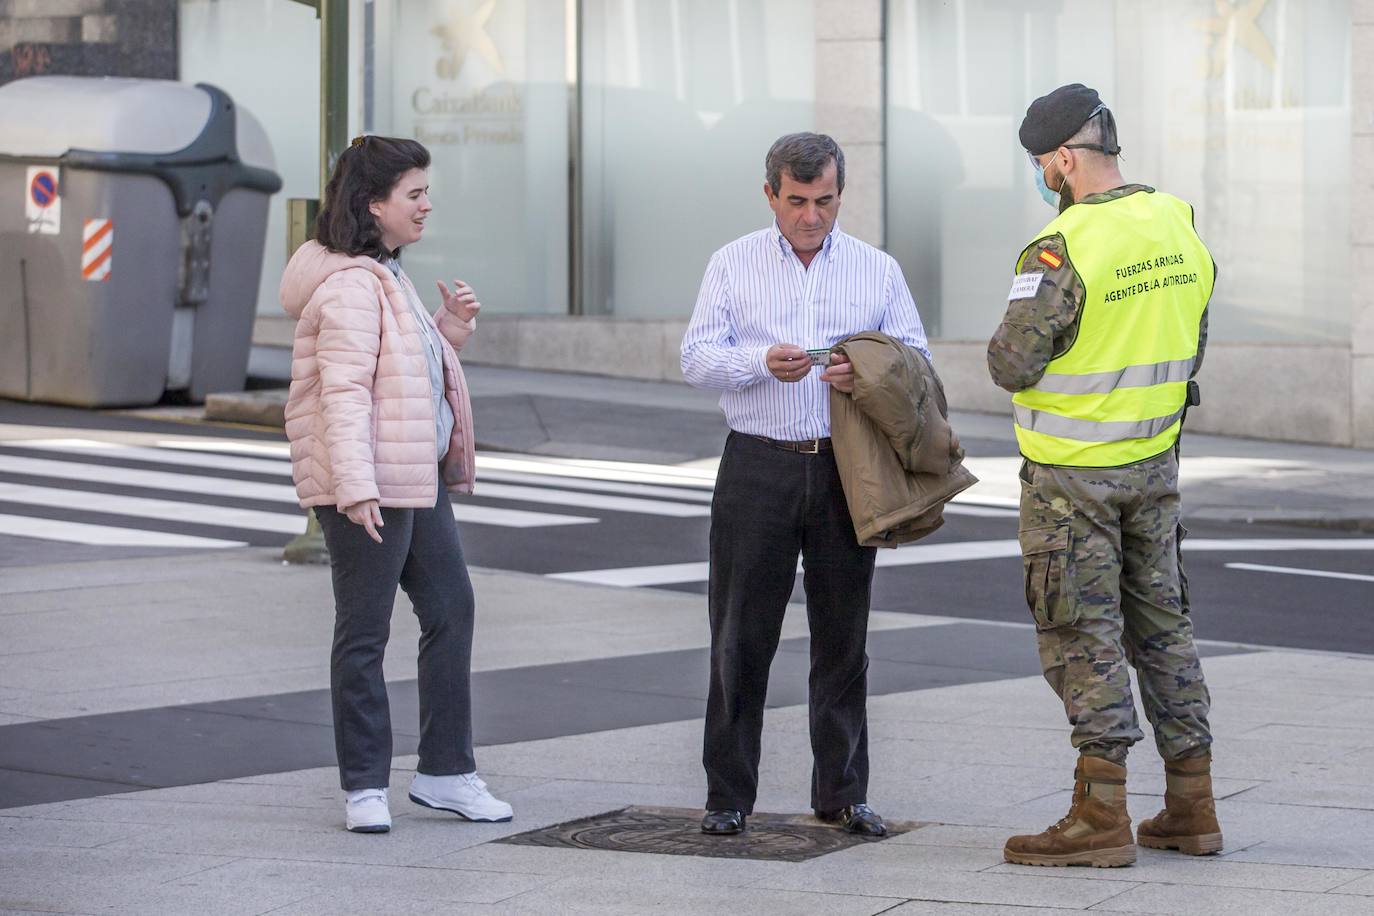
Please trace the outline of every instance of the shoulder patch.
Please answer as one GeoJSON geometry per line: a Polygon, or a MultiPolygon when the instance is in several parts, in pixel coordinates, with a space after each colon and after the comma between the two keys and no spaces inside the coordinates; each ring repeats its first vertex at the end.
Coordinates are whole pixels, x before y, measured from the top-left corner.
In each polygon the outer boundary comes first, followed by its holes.
{"type": "Polygon", "coordinates": [[[1020,299],[1032,298],[1038,291],[1044,276],[1042,271],[1017,274],[1014,278],[1007,300],[1012,301],[1020,299]]]}
{"type": "Polygon", "coordinates": [[[1038,255],[1037,260],[1042,263],[1053,269],[1058,269],[1064,263],[1062,258],[1047,250],[1041,250],[1038,255]]]}

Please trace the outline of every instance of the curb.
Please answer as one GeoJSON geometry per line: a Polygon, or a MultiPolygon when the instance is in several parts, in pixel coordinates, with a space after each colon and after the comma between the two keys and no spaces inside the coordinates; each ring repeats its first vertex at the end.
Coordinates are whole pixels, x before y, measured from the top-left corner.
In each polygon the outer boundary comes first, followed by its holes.
{"type": "Polygon", "coordinates": [[[259,391],[209,394],[205,399],[204,419],[209,422],[230,422],[278,428],[284,428],[285,422],[284,413],[288,389],[268,389],[259,391]]]}

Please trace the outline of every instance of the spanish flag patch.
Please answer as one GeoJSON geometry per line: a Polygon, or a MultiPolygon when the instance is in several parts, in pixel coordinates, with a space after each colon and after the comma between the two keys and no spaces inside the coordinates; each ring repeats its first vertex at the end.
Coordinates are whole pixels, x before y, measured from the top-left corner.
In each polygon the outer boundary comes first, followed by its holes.
{"type": "Polygon", "coordinates": [[[1052,269],[1058,269],[1062,264],[1062,258],[1047,250],[1042,250],[1039,254],[1037,260],[1046,265],[1052,269]]]}

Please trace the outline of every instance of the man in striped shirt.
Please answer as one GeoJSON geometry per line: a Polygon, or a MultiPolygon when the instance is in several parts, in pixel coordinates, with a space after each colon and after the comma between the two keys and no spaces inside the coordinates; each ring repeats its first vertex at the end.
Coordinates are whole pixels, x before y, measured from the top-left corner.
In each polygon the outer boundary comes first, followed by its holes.
{"type": "Polygon", "coordinates": [[[829,390],[852,391],[853,373],[843,356],[832,354],[821,372],[806,350],[826,350],[853,333],[878,329],[929,355],[921,321],[899,266],[889,255],[842,232],[836,222],[844,186],[844,154],[829,136],[798,132],[778,139],[767,154],[765,196],[776,218],[772,225],[726,245],[711,257],[682,347],[681,364],[686,381],[697,387],[722,389],[721,405],[730,430],[720,464],[712,509],[709,599],[712,652],[703,759],[709,784],[703,833],[741,833],[757,795],[762,722],[769,672],[801,555],[811,636],[810,729],[813,753],[812,806],[817,816],[856,833],[881,837],[887,828],[867,803],[866,634],[875,550],[858,544],[830,446],[829,390]]]}

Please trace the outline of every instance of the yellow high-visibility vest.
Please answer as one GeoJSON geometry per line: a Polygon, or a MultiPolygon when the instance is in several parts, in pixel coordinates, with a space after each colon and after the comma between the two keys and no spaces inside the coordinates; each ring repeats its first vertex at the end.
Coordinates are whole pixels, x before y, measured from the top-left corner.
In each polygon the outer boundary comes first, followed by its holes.
{"type": "MultiPolygon", "coordinates": [[[[1021,454],[1039,464],[1079,467],[1118,467],[1154,457],[1172,448],[1178,439],[1190,378],[1197,355],[1200,321],[1214,288],[1215,270],[1212,258],[1193,227],[1192,208],[1180,199],[1161,192],[1139,191],[1106,202],[1071,206],[1046,226],[1037,241],[1057,233],[1064,237],[1067,254],[1085,289],[1076,336],[1067,350],[1052,358],[1038,384],[1013,395],[1014,426],[1021,454]]],[[[1021,275],[1037,242],[1032,242],[1018,258],[1017,271],[1021,275]]]]}

